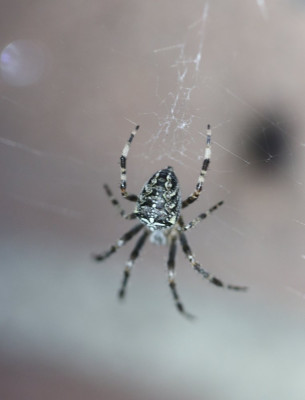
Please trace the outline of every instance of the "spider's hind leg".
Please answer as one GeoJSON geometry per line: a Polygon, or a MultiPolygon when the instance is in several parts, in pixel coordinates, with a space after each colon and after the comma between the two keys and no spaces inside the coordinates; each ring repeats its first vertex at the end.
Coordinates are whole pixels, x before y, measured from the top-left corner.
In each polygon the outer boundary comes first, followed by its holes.
{"type": "Polygon", "coordinates": [[[205,180],[205,176],[207,172],[210,163],[211,151],[211,128],[209,124],[207,127],[207,134],[206,145],[203,163],[202,166],[199,177],[197,182],[195,191],[188,197],[182,202],[182,208],[184,208],[196,201],[200,194],[202,189],[203,184],[205,180]]]}
{"type": "Polygon", "coordinates": [[[223,201],[218,202],[218,203],[211,207],[205,212],[201,214],[186,225],[182,227],[181,228],[182,231],[185,231],[190,229],[197,225],[200,222],[206,218],[214,211],[218,209],[223,203],[223,201]]]}
{"type": "Polygon", "coordinates": [[[125,210],[122,208],[119,202],[114,196],[110,188],[107,184],[104,184],[104,188],[113,206],[116,207],[119,212],[120,215],[125,219],[134,219],[136,218],[136,214],[132,213],[130,214],[126,214],[125,210]]]}
{"type": "Polygon", "coordinates": [[[131,132],[130,136],[123,149],[120,159],[121,181],[120,185],[121,193],[123,197],[130,201],[136,202],[138,199],[137,195],[132,194],[128,194],[126,190],[127,188],[126,166],[127,162],[127,158],[130,148],[132,142],[134,137],[139,129],[139,125],[138,124],[132,132],[131,132]]]}

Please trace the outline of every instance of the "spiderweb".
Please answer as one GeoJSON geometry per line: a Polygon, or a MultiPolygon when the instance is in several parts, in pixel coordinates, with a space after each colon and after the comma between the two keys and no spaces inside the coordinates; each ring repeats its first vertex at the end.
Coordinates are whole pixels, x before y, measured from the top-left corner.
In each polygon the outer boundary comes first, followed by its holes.
{"type": "Polygon", "coordinates": [[[158,103],[156,111],[145,113],[141,115],[153,116],[157,122],[157,128],[155,133],[147,142],[149,150],[145,157],[148,159],[151,151],[157,147],[158,151],[157,161],[159,161],[166,157],[174,160],[179,163],[183,163],[182,157],[187,157],[186,151],[190,144],[194,142],[194,136],[200,134],[206,130],[204,126],[199,130],[202,119],[199,108],[196,105],[195,97],[202,85],[201,78],[202,78],[201,69],[202,64],[205,27],[208,15],[209,6],[207,2],[202,12],[201,18],[187,27],[185,36],[181,42],[153,50],[157,74],[155,95],[158,103]]]}
{"type": "MultiPolygon", "coordinates": [[[[304,195],[302,168],[303,139],[298,135],[298,105],[294,97],[296,93],[289,75],[283,80],[283,70],[273,63],[272,56],[268,55],[268,68],[276,67],[274,76],[267,75],[263,68],[257,67],[257,84],[259,88],[256,92],[253,85],[250,91],[245,87],[251,87],[251,76],[247,74],[247,82],[242,82],[239,58],[243,63],[243,68],[247,68],[247,55],[241,55],[240,50],[230,42],[231,54],[227,55],[228,65],[219,63],[214,70],[211,66],[208,58],[221,59],[224,55],[210,44],[213,33],[210,2],[205,2],[198,19],[189,23],[183,31],[180,41],[152,49],[156,77],[155,84],[155,106],[153,110],[146,110],[139,114],[145,124],[153,127],[148,139],[145,139],[145,148],[140,157],[145,159],[147,163],[161,166],[168,160],[173,160],[175,168],[182,170],[195,182],[199,167],[198,160],[202,159],[205,142],[205,126],[211,122],[213,134],[212,166],[209,172],[209,190],[204,189],[205,197],[209,203],[215,190],[219,193],[213,197],[229,199],[226,203],[234,217],[230,219],[220,216],[221,223],[244,243],[248,241],[257,241],[266,252],[266,258],[271,265],[283,258],[289,258],[288,253],[295,259],[295,254],[283,251],[276,252],[277,241],[282,242],[284,238],[274,236],[274,254],[266,248],[263,239],[265,232],[272,232],[283,216],[293,235],[297,235],[294,228],[303,228],[305,221],[301,206],[304,195]],[[247,205],[240,206],[240,195],[248,196],[247,205]],[[288,204],[294,198],[295,210],[289,210],[288,204]],[[256,211],[265,217],[260,222],[255,215],[256,211]],[[254,201],[256,193],[262,200],[258,202],[254,201]],[[277,207],[271,207],[276,201],[277,207]]],[[[263,26],[268,27],[270,14],[274,10],[266,5],[264,1],[255,2],[263,26]]],[[[304,261],[304,251],[299,245],[296,263],[301,266],[304,261]]],[[[283,284],[284,291],[296,292],[290,284],[283,284]]],[[[284,264],[279,268],[285,275],[284,264]]],[[[295,52],[291,49],[291,57],[295,58],[295,52]]],[[[225,52],[223,44],[220,51],[225,52]]],[[[263,42],[260,49],[264,50],[263,42]]],[[[271,272],[267,280],[271,279],[271,272]]]]}
{"type": "Polygon", "coordinates": [[[304,302],[305,296],[304,125],[304,75],[303,44],[305,9],[300,1],[285,2],[257,0],[199,1],[179,2],[119,2],[94,0],[54,2],[24,2],[24,10],[16,14],[14,5],[3,9],[1,65],[1,99],[2,112],[0,137],[2,192],[2,261],[1,292],[2,349],[13,354],[48,355],[49,359],[69,364],[68,374],[77,364],[84,374],[95,374],[98,383],[107,388],[120,382],[126,396],[143,398],[143,392],[161,398],[168,389],[170,398],[204,397],[236,399],[263,398],[304,398],[304,302]],[[196,324],[188,325],[176,315],[165,283],[167,249],[147,246],[137,261],[137,271],[133,274],[128,301],[121,307],[115,303],[115,292],[125,261],[132,250],[131,242],[100,269],[91,264],[90,252],[106,249],[130,227],[116,214],[101,186],[108,182],[119,200],[119,155],[134,123],[142,125],[128,157],[128,186],[137,193],[153,172],[170,164],[175,168],[184,196],[194,190],[204,152],[207,123],[212,125],[212,151],[211,164],[200,200],[182,212],[187,222],[221,199],[225,204],[200,226],[188,232],[189,241],[197,260],[226,282],[247,285],[251,288],[245,296],[232,296],[197,279],[180,249],[176,258],[177,284],[186,307],[199,316],[196,324]],[[48,48],[32,41],[30,37],[41,38],[48,48]],[[27,55],[39,68],[32,68],[27,55]],[[127,392],[134,387],[137,394],[127,392]]]}

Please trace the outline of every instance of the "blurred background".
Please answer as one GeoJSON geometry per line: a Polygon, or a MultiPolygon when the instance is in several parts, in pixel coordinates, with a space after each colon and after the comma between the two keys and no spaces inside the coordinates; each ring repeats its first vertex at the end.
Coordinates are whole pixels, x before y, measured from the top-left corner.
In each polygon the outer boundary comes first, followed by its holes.
{"type": "Polygon", "coordinates": [[[162,1],[74,0],[2,0],[0,23],[0,177],[1,181],[0,354],[0,398],[6,400],[67,399],[235,399],[305,399],[305,243],[304,177],[305,125],[304,101],[305,89],[305,1],[293,0],[162,1]],[[195,321],[188,321],[176,311],[167,283],[166,264],[168,249],[147,243],[133,270],[126,300],[122,303],[116,298],[124,266],[134,245],[135,239],[102,264],[94,264],[91,255],[108,249],[134,222],[122,220],[105,193],[102,185],[107,182],[127,212],[133,211],[133,204],[119,198],[119,156],[135,124],[142,125],[130,151],[127,171],[129,192],[139,193],[144,183],[157,170],[172,164],[179,179],[184,198],[194,190],[202,162],[205,143],[205,127],[210,122],[213,132],[212,162],[200,199],[183,212],[187,222],[222,199],[225,203],[217,212],[188,233],[188,240],[201,265],[226,282],[250,286],[247,294],[222,290],[203,280],[191,267],[180,248],[176,260],[178,291],[187,310],[196,315],[195,321]]]}

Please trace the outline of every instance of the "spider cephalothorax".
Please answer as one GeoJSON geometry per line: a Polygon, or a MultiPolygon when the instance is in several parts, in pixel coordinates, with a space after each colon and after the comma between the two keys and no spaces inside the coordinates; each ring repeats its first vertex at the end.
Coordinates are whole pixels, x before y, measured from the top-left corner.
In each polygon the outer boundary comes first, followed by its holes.
{"type": "Polygon", "coordinates": [[[180,214],[181,204],[181,195],[178,180],[171,166],[166,169],[160,170],[153,175],[144,186],[138,198],[136,207],[134,212],[139,219],[151,230],[157,230],[169,228],[176,223],[180,214]]]}
{"type": "Polygon", "coordinates": [[[201,276],[217,286],[235,290],[246,290],[246,287],[225,284],[202,267],[195,259],[184,232],[192,228],[223,204],[222,200],[185,225],[180,211],[199,198],[210,161],[211,151],[211,130],[208,124],[205,155],[195,191],[182,202],[179,184],[172,167],[157,171],[147,182],[138,196],[133,194],[128,194],[126,190],[127,186],[126,177],[126,162],[131,143],[139,128],[138,125],[132,133],[123,149],[120,159],[121,173],[121,182],[120,186],[122,196],[129,201],[136,202],[135,212],[127,215],[113,195],[108,185],[104,185],[107,194],[110,198],[113,205],[117,207],[122,217],[126,219],[140,219],[139,223],[121,237],[110,249],[103,253],[95,256],[95,261],[103,261],[135,236],[139,231],[144,230],[137,242],[126,264],[122,283],[119,293],[120,299],[124,297],[130,273],[135,261],[149,236],[152,243],[169,246],[169,255],[167,263],[169,284],[177,309],[188,318],[193,316],[186,312],[181,302],[176,288],[175,275],[175,258],[178,238],[183,251],[194,270],[201,274],[201,276]]]}

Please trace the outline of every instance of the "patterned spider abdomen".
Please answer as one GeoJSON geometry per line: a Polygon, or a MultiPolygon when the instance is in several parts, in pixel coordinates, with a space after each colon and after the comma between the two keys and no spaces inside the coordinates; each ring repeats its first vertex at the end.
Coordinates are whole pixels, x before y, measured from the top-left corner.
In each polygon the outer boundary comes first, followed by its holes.
{"type": "Polygon", "coordinates": [[[172,167],[168,167],[168,168],[157,171],[148,181],[144,186],[139,196],[135,211],[135,213],[142,223],[146,225],[151,230],[160,230],[169,228],[175,224],[180,215],[181,203],[181,198],[180,189],[177,177],[173,171],[172,167]]]}

